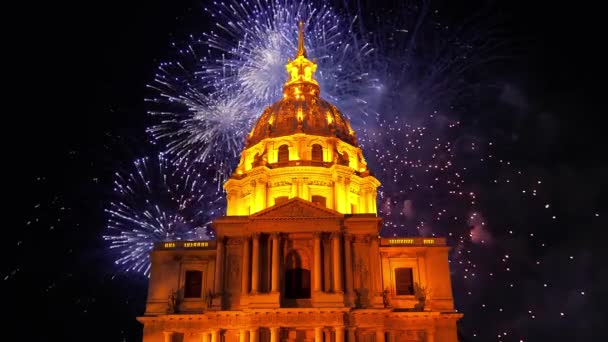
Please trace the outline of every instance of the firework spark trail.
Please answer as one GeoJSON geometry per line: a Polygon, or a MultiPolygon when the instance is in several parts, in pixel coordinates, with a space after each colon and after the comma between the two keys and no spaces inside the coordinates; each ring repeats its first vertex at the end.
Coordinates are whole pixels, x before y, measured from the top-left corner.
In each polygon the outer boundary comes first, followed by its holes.
{"type": "Polygon", "coordinates": [[[134,170],[128,173],[116,173],[114,184],[115,200],[109,203],[107,228],[110,232],[102,237],[110,243],[110,249],[115,251],[117,255],[116,264],[124,271],[134,271],[148,275],[150,270],[149,254],[155,242],[174,240],[196,240],[212,238],[213,233],[209,228],[210,220],[223,210],[223,199],[222,195],[207,175],[195,172],[191,169],[181,168],[169,162],[162,153],[157,157],[134,160],[134,170]]]}
{"type": "MultiPolygon", "coordinates": [[[[159,95],[152,99],[162,110],[150,112],[160,120],[150,130],[155,138],[165,142],[181,163],[190,158],[200,161],[211,160],[225,167],[224,176],[230,173],[241,148],[238,143],[265,106],[279,98],[285,78],[284,64],[295,50],[296,33],[295,22],[302,18],[307,26],[306,45],[309,57],[318,58],[318,77],[323,95],[351,118],[370,168],[383,183],[378,196],[379,210],[384,220],[384,235],[400,235],[447,236],[455,247],[450,258],[456,286],[473,297],[472,288],[481,289],[474,298],[483,298],[483,284],[497,274],[488,271],[488,258],[510,264],[506,271],[522,266],[499,252],[509,246],[500,245],[498,236],[515,233],[495,221],[489,224],[480,202],[490,196],[486,182],[505,183],[512,191],[520,191],[526,199],[534,199],[540,188],[540,180],[529,181],[512,165],[496,157],[491,137],[486,133],[477,133],[462,121],[479,115],[479,91],[495,86],[478,75],[488,64],[504,58],[506,41],[500,37],[500,30],[492,26],[479,28],[470,23],[455,28],[441,22],[426,0],[415,6],[407,3],[390,15],[377,16],[372,24],[375,34],[363,34],[365,26],[357,16],[338,15],[332,7],[294,0],[260,0],[256,2],[229,2],[215,3],[205,10],[217,21],[217,31],[204,33],[180,51],[179,61],[162,64],[153,86],[159,95]],[[503,177],[489,178],[490,170],[499,170],[503,177]]],[[[509,280],[509,272],[500,275],[509,280]]]]}
{"type": "MultiPolygon", "coordinates": [[[[345,110],[345,103],[357,103],[359,108],[369,90],[379,87],[379,80],[370,75],[374,49],[352,28],[358,19],[356,17],[348,19],[338,14],[336,10],[324,3],[318,4],[313,2],[286,0],[264,0],[260,1],[231,2],[219,3],[205,10],[217,20],[218,32],[203,33],[204,39],[213,52],[222,57],[212,60],[217,63],[201,71],[205,78],[217,84],[237,84],[253,96],[253,100],[264,106],[280,98],[286,77],[285,65],[296,49],[297,33],[294,27],[298,20],[304,21],[306,29],[306,47],[308,54],[316,59],[319,66],[317,78],[324,96],[345,110]]],[[[359,116],[359,111],[352,116],[359,116]]]]}
{"type": "Polygon", "coordinates": [[[174,44],[177,53],[176,60],[161,63],[153,82],[149,86],[155,94],[147,100],[152,107],[149,113],[156,121],[148,130],[154,141],[165,145],[167,154],[181,164],[205,163],[215,165],[217,173],[216,179],[220,183],[231,173],[242,147],[245,135],[264,107],[280,98],[286,77],[285,65],[296,49],[297,33],[294,25],[300,18],[306,22],[306,47],[309,55],[315,57],[319,66],[318,80],[324,96],[337,105],[352,118],[354,127],[378,115],[370,104],[381,88],[380,80],[372,75],[377,58],[374,50],[353,28],[356,18],[346,20],[330,6],[303,1],[281,0],[262,0],[247,2],[238,1],[215,3],[205,10],[216,20],[217,31],[207,32],[196,38],[191,36],[190,42],[180,49],[174,44]]]}

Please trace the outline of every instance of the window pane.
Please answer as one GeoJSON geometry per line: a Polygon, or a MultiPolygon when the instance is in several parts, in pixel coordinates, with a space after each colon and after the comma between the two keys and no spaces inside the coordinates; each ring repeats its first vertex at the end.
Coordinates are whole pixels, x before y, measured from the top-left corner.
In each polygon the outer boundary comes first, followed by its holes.
{"type": "Polygon", "coordinates": [[[414,295],[413,283],[412,268],[396,268],[395,271],[395,281],[396,295],[414,295]]]}
{"type": "Polygon", "coordinates": [[[186,271],[185,281],[184,298],[200,298],[202,293],[202,271],[186,271]]]}
{"type": "Polygon", "coordinates": [[[278,154],[278,161],[279,163],[284,162],[288,162],[289,160],[289,150],[287,145],[282,145],[279,147],[278,154]]]}
{"type": "Polygon", "coordinates": [[[322,196],[319,196],[313,195],[311,199],[311,200],[313,203],[323,207],[326,207],[326,198],[322,196]]]}
{"type": "Polygon", "coordinates": [[[321,145],[315,144],[312,147],[312,160],[315,161],[323,161],[323,150],[321,145]]]}
{"type": "Polygon", "coordinates": [[[287,201],[288,200],[288,196],[279,196],[281,197],[276,197],[275,200],[275,205],[283,203],[287,201]]]}

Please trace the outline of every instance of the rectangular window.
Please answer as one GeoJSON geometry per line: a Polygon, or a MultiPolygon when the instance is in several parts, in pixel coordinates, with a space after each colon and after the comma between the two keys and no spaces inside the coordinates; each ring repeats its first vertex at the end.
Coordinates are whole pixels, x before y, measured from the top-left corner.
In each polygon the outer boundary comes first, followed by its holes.
{"type": "Polygon", "coordinates": [[[288,196],[279,196],[281,197],[276,197],[275,200],[275,205],[283,203],[287,201],[288,200],[288,196]]]}
{"type": "Polygon", "coordinates": [[[414,295],[413,277],[413,273],[411,268],[397,268],[394,270],[395,276],[395,287],[397,296],[406,295],[414,295]]]}
{"type": "Polygon", "coordinates": [[[313,203],[322,207],[326,207],[326,198],[322,196],[319,196],[313,195],[311,199],[312,203],[313,203]]]}
{"type": "Polygon", "coordinates": [[[184,298],[202,298],[202,271],[194,271],[188,270],[190,271],[186,271],[185,275],[184,294],[184,298]]]}

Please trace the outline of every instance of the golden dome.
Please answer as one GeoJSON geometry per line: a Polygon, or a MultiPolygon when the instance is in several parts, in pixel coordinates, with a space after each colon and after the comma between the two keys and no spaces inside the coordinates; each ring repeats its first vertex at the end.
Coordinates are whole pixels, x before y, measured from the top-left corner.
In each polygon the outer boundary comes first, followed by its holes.
{"type": "Polygon", "coordinates": [[[317,65],[306,58],[303,37],[303,25],[300,21],[298,52],[293,61],[289,61],[286,68],[290,78],[284,85],[283,98],[265,109],[247,138],[246,147],[253,146],[265,138],[278,137],[301,133],[320,136],[334,136],[356,147],[356,136],[349,123],[335,106],[319,97],[320,89],[314,77],[317,65]]]}

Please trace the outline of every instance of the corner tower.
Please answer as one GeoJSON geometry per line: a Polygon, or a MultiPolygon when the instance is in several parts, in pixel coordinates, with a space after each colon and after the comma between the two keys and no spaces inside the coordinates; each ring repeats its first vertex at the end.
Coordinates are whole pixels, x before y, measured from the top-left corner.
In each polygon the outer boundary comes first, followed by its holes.
{"type": "Polygon", "coordinates": [[[315,62],[308,59],[305,51],[303,25],[300,21],[297,55],[285,65],[288,77],[283,89],[283,98],[266,108],[249,134],[237,168],[224,186],[227,193],[227,215],[250,215],[295,197],[299,198],[344,214],[376,213],[376,193],[380,182],[370,174],[355,135],[348,121],[335,106],[320,97],[320,89],[315,77],[317,66],[315,62]]]}

